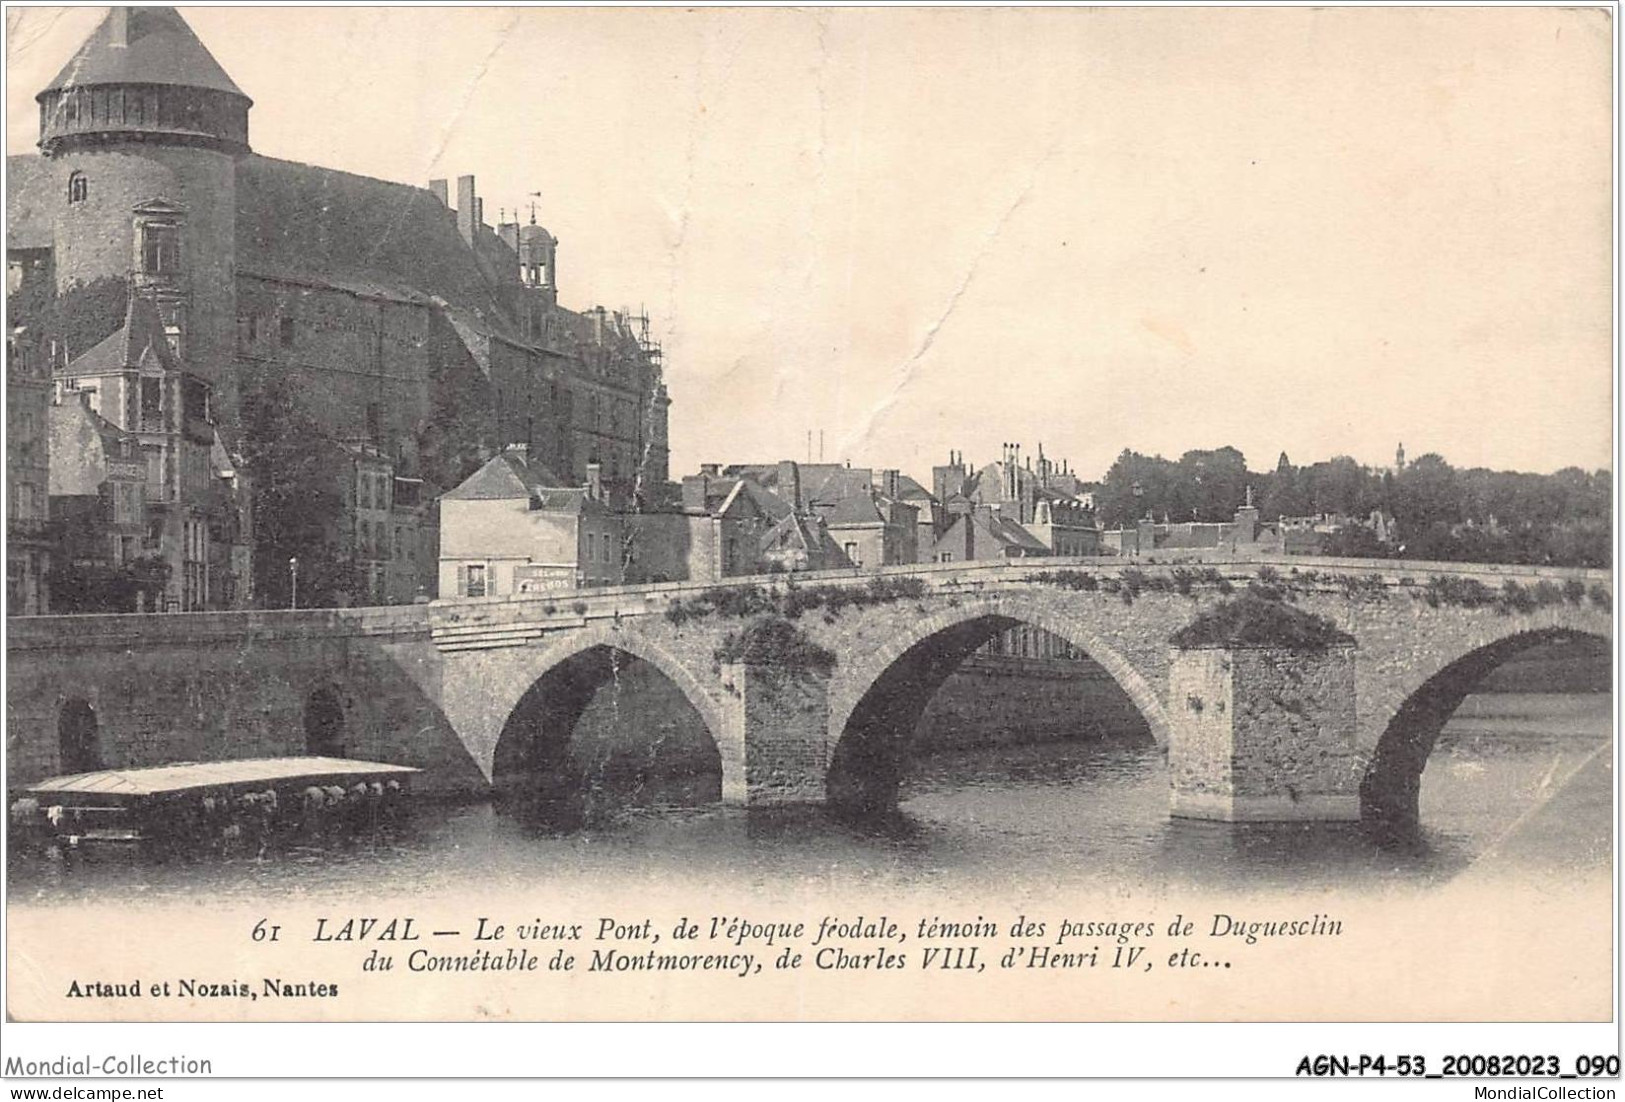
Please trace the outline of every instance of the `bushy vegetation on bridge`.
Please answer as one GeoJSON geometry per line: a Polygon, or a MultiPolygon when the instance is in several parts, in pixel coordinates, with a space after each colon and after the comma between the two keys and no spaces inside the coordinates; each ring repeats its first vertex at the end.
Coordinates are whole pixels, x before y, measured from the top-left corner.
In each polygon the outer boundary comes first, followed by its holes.
{"type": "Polygon", "coordinates": [[[1355,645],[1353,637],[1337,628],[1330,620],[1293,607],[1260,587],[1252,588],[1205,611],[1169,639],[1172,644],[1182,649],[1218,647],[1235,648],[1276,648],[1296,650],[1324,650],[1334,647],[1355,645]]]}
{"type": "MultiPolygon", "coordinates": [[[[1380,601],[1408,593],[1413,599],[1425,601],[1430,607],[1492,608],[1503,614],[1526,614],[1538,608],[1562,604],[1588,604],[1603,610],[1611,609],[1611,594],[1605,586],[1569,579],[1561,583],[1543,579],[1529,585],[1507,578],[1497,589],[1476,578],[1439,575],[1419,587],[1412,577],[1399,577],[1397,587],[1381,574],[1292,569],[1284,573],[1268,564],[1259,566],[1246,591],[1250,596],[1286,603],[1306,595],[1340,592],[1353,600],[1380,601]]],[[[1132,566],[1116,574],[1098,574],[1071,568],[1027,574],[1025,580],[1080,592],[1117,594],[1128,604],[1143,593],[1176,593],[1193,598],[1208,594],[1230,595],[1235,584],[1215,568],[1193,569],[1179,566],[1167,571],[1147,571],[1132,566]]]]}
{"type": "Polygon", "coordinates": [[[929,592],[926,583],[918,577],[891,577],[879,576],[862,585],[821,584],[811,585],[786,584],[783,588],[754,585],[731,586],[708,591],[686,599],[673,599],[665,612],[666,619],[676,626],[714,615],[740,618],[769,614],[788,620],[795,620],[810,612],[823,611],[826,620],[832,620],[843,611],[923,598],[929,592]]]}
{"type": "Polygon", "coordinates": [[[735,663],[782,672],[802,671],[827,675],[835,668],[837,656],[812,640],[797,626],[777,615],[763,615],[739,630],[729,632],[714,652],[714,659],[718,664],[735,663]]]}
{"type": "Polygon", "coordinates": [[[1143,592],[1177,593],[1192,597],[1197,596],[1200,589],[1210,589],[1227,595],[1235,589],[1233,583],[1214,567],[1196,569],[1181,566],[1166,572],[1148,572],[1135,567],[1126,568],[1118,573],[1101,575],[1076,569],[1045,571],[1027,575],[1026,580],[1080,592],[1104,592],[1120,596],[1128,605],[1143,592]]]}

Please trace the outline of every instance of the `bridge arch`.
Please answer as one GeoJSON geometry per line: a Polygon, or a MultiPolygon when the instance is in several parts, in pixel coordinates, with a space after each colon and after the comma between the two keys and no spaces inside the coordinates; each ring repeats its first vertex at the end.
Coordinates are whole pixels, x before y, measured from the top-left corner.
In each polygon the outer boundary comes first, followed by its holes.
{"type": "Polygon", "coordinates": [[[994,596],[961,598],[956,605],[912,620],[872,649],[843,662],[829,691],[830,712],[827,733],[828,797],[832,802],[871,810],[890,805],[894,799],[907,741],[931,698],[967,657],[999,632],[1026,624],[1062,638],[1102,667],[1142,716],[1159,746],[1167,747],[1170,727],[1159,692],[1132,662],[1080,617],[1055,609],[1050,602],[1018,594],[999,594],[994,596]]]}
{"type": "Polygon", "coordinates": [[[1418,826],[1422,774],[1443,728],[1462,703],[1494,668],[1528,649],[1550,643],[1586,639],[1610,644],[1609,636],[1598,631],[1558,625],[1522,625],[1488,641],[1480,641],[1407,689],[1400,702],[1372,717],[1368,730],[1380,731],[1370,751],[1360,790],[1362,820],[1385,830],[1410,831],[1418,826]]]}
{"type": "Polygon", "coordinates": [[[635,659],[647,665],[678,690],[700,719],[721,772],[724,799],[733,790],[743,791],[743,748],[729,747],[720,706],[690,669],[666,648],[635,629],[609,624],[590,627],[538,652],[510,683],[511,688],[494,710],[500,724],[492,751],[489,773],[495,794],[506,800],[526,793],[545,803],[557,803],[578,797],[583,780],[569,758],[570,740],[593,698],[635,659]]]}

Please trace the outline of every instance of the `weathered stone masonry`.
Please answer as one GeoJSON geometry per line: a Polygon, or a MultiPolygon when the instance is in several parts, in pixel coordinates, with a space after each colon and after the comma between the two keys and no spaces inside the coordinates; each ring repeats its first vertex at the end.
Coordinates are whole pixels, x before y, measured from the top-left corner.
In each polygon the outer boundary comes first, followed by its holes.
{"type": "MultiPolygon", "coordinates": [[[[578,693],[583,670],[614,667],[575,661],[588,652],[623,651],[656,668],[691,703],[719,748],[725,801],[753,805],[828,797],[830,770],[863,727],[873,769],[890,770],[935,690],[957,662],[993,633],[1023,622],[1054,632],[1086,653],[1124,690],[1169,752],[1176,812],[1221,817],[1349,817],[1353,806],[1405,815],[1438,724],[1484,671],[1526,645],[1573,633],[1612,639],[1607,595],[1517,607],[1436,605],[1423,591],[1430,577],[1480,578],[1497,590],[1503,581],[1607,584],[1603,573],[1295,559],[1317,579],[1295,587],[1294,603],[1354,636],[1356,647],[1317,657],[1290,654],[1174,652],[1167,639],[1223,595],[1215,588],[1080,591],[1033,579],[1029,565],[1001,564],[887,568],[878,574],[919,578],[918,594],[828,612],[814,607],[793,621],[808,642],[836,655],[832,672],[755,668],[718,661],[720,644],[743,620],[716,612],[675,623],[668,606],[718,588],[687,584],[611,588],[540,598],[454,602],[395,609],[27,619],[9,623],[8,761],[14,786],[58,771],[58,721],[72,700],[94,709],[102,757],[108,766],[303,752],[305,705],[316,690],[332,686],[342,697],[346,753],[421,766],[430,790],[486,792],[495,774],[500,741],[521,698],[569,665],[578,693]]],[[[797,583],[864,587],[876,575],[847,572],[797,583]]],[[[1268,562],[1223,564],[1229,583],[1242,586],[1268,562]]],[[[1106,580],[1133,568],[1096,560],[1076,563],[1106,580]]],[[[736,582],[784,591],[784,578],[736,582]]]]}

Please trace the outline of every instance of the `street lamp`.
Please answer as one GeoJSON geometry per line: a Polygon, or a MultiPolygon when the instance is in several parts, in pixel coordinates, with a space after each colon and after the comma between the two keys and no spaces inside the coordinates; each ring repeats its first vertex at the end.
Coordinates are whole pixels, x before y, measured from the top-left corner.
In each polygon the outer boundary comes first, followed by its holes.
{"type": "Polygon", "coordinates": [[[291,580],[291,600],[290,607],[297,610],[298,582],[298,571],[299,561],[297,557],[290,557],[289,561],[289,565],[291,580]]]}

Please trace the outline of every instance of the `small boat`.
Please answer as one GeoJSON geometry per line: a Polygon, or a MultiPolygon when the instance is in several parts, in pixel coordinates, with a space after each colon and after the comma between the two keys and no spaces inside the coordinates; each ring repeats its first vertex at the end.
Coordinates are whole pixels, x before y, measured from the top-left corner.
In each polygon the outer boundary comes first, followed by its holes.
{"type": "Polygon", "coordinates": [[[251,842],[262,847],[271,837],[292,831],[315,833],[347,823],[373,819],[397,805],[418,769],[385,763],[326,757],[282,757],[106,770],[55,777],[30,785],[11,806],[11,823],[23,836],[72,848],[130,847],[161,841],[166,849],[230,846],[251,842]]]}

